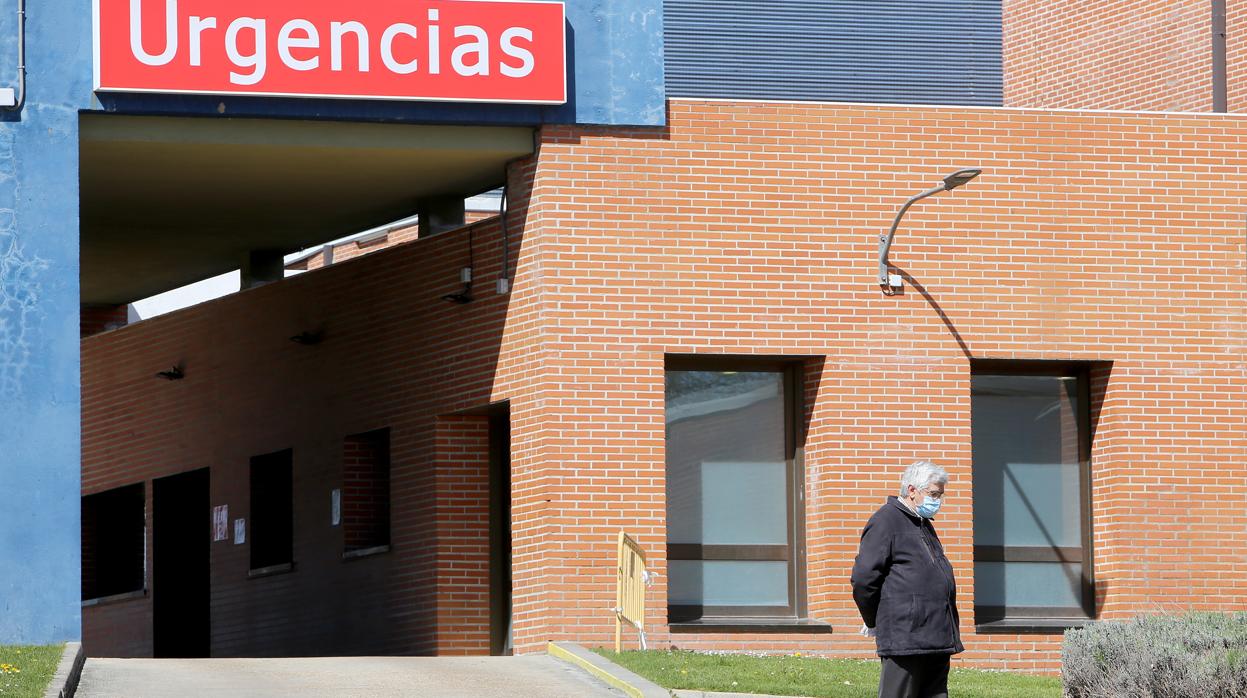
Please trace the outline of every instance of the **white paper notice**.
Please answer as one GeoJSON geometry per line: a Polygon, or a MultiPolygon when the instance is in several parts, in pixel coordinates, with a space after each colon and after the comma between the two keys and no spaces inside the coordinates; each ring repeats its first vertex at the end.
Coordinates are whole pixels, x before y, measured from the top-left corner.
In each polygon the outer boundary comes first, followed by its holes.
{"type": "Polygon", "coordinates": [[[228,539],[228,505],[221,505],[213,508],[213,542],[223,541],[228,539]]]}
{"type": "Polygon", "coordinates": [[[331,526],[339,526],[341,523],[341,489],[333,489],[331,492],[331,526]]]}
{"type": "Polygon", "coordinates": [[[234,520],[234,544],[239,545],[244,543],[246,538],[245,532],[246,530],[246,526],[245,519],[240,518],[234,520]]]}

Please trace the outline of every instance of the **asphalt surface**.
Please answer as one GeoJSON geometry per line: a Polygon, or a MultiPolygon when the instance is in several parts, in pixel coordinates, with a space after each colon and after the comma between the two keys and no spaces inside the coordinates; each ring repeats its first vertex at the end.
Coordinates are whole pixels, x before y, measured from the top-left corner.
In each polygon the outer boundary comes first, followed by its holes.
{"type": "Polygon", "coordinates": [[[385,697],[476,698],[528,697],[539,698],[621,698],[624,694],[575,667],[543,654],[514,657],[377,657],[245,659],[87,659],[76,696],[80,698],[179,698],[222,697],[254,698],[285,697],[381,698],[385,697]]]}

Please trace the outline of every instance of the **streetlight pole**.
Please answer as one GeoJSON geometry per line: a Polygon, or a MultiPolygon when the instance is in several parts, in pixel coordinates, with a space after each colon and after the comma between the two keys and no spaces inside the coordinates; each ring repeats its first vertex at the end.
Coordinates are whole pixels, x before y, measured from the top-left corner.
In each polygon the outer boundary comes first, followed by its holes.
{"type": "Polygon", "coordinates": [[[885,295],[894,295],[889,277],[888,253],[892,244],[897,228],[905,212],[918,201],[946,190],[951,190],[968,182],[981,174],[982,170],[975,168],[965,168],[956,171],[946,176],[941,184],[911,197],[905,203],[898,212],[888,233],[879,237],[878,272],[878,283],[883,287],[885,295]]]}

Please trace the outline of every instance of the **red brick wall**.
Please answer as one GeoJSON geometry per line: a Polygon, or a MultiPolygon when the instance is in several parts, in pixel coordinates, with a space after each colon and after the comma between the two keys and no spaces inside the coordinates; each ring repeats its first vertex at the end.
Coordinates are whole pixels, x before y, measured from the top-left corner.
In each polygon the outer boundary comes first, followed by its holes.
{"type": "Polygon", "coordinates": [[[128,323],[128,305],[121,305],[83,305],[80,309],[80,336],[85,337],[124,326],[128,323]]]}
{"type": "MultiPolygon", "coordinates": [[[[370,240],[346,242],[333,247],[333,264],[338,263],[400,244],[414,240],[418,238],[418,226],[413,226],[391,231],[385,235],[370,240]]],[[[324,266],[324,252],[320,251],[305,259],[287,266],[288,269],[303,270],[314,270],[324,266]]]]}
{"type": "MultiPolygon", "coordinates": [[[[243,292],[83,341],[83,492],[90,493],[205,466],[212,467],[212,505],[229,505],[231,519],[249,517],[247,468],[250,456],[292,447],[294,463],[294,571],[261,578],[248,578],[248,546],[222,542],[212,544],[212,655],[219,656],[334,654],[488,653],[488,472],[471,431],[452,440],[446,453],[438,449],[436,416],[505,399],[507,392],[494,378],[501,362],[528,366],[526,343],[508,357],[499,355],[508,317],[523,331],[527,300],[493,294],[501,260],[499,225],[491,219],[475,229],[477,301],[467,307],[446,303],[440,296],[461,289],[458,271],[468,258],[466,229],[414,242],[374,256],[243,292]],[[330,490],[344,485],[344,437],[381,428],[390,428],[392,525],[391,552],[344,561],[344,528],[331,526],[330,490]],[[157,380],[155,373],[180,362],[187,374],[181,381],[157,380]],[[322,331],[322,342],[308,346],[288,340],[304,330],[322,331]]],[[[146,597],[84,608],[84,644],[93,656],[150,656],[151,594],[146,597]]],[[[512,226],[523,229],[528,171],[514,169],[512,226]]],[[[527,415],[527,392],[513,403],[512,414],[527,415]]],[[[516,438],[518,463],[529,445],[516,438]]]]}
{"type": "Polygon", "coordinates": [[[434,504],[437,509],[439,562],[437,627],[439,636],[438,650],[440,654],[489,654],[489,634],[489,425],[487,416],[445,416],[437,420],[436,437],[438,488],[434,504]]]}
{"type": "MultiPolygon", "coordinates": [[[[901,465],[925,456],[947,467],[952,478],[937,526],[958,574],[968,664],[1052,671],[1059,661],[1059,636],[974,633],[969,358],[1055,359],[1112,362],[1111,373],[1099,371],[1092,478],[1097,593],[1103,618],[1186,608],[1237,609],[1247,589],[1247,516],[1219,501],[1247,452],[1246,293],[1247,120],[1235,116],[1111,114],[984,109],[672,101],[667,129],[546,128],[537,159],[515,178],[531,183],[531,197],[512,216],[517,283],[506,299],[488,293],[497,270],[478,267],[480,300],[464,307],[436,300],[456,288],[465,235],[437,236],[84,341],[84,489],[94,491],[179,469],[213,465],[213,502],[245,512],[245,489],[228,470],[252,455],[291,446],[295,452],[296,514],[327,530],[328,489],[338,480],[342,436],[388,426],[392,433],[394,552],[344,565],[333,532],[296,539],[296,573],[246,581],[243,545],[214,544],[214,653],[235,654],[286,646],[318,631],[301,617],[358,619],[380,636],[372,651],[479,651],[483,644],[482,427],[461,437],[448,414],[510,398],[516,651],[538,651],[547,640],[610,643],[615,535],[624,527],[647,549],[661,577],[651,592],[653,645],[871,656],[846,582],[863,522],[895,488],[901,465]],[[674,353],[808,356],[804,473],[809,615],[832,624],[833,635],[669,633],[666,629],[664,355],[674,353]],[[960,166],[986,170],[974,183],[915,205],[899,230],[891,259],[907,278],[905,293],[885,298],[874,283],[876,242],[904,200],[960,166]],[[314,348],[284,338],[323,323],[327,339],[314,348]],[[150,376],[185,359],[187,379],[170,383],[150,376]]],[[[478,234],[477,262],[497,260],[495,225],[478,234]]],[[[106,611],[85,609],[88,644],[106,611]]]]}
{"type": "Polygon", "coordinates": [[[384,429],[346,437],[343,446],[343,480],[341,494],[341,521],[345,548],[349,550],[366,549],[389,544],[390,461],[389,454],[389,429],[384,429]]]}
{"type": "Polygon", "coordinates": [[[1227,104],[1229,112],[1247,112],[1247,0],[1226,0],[1227,12],[1226,42],[1227,68],[1227,104]]]}
{"type": "MultiPolygon", "coordinates": [[[[334,246],[333,263],[339,263],[363,255],[389,248],[418,238],[418,226],[413,226],[391,231],[383,236],[363,241],[347,242],[334,246]]],[[[309,257],[287,266],[289,270],[313,270],[324,266],[324,252],[320,251],[309,257]]],[[[493,217],[496,213],[469,210],[465,212],[465,223],[469,225],[493,217]]]]}
{"type": "MultiPolygon", "coordinates": [[[[1105,0],[1094,2],[1052,2],[1048,0],[1003,0],[1004,106],[1027,107],[1169,111],[1212,111],[1211,9],[1209,0],[1105,0]]],[[[1231,18],[1241,7],[1237,0],[1229,0],[1231,18]]],[[[1237,51],[1230,57],[1241,66],[1237,51]]]]}
{"type": "MultiPolygon", "coordinates": [[[[557,590],[575,600],[553,608],[550,637],[609,644],[612,536],[620,525],[634,533],[664,573],[663,354],[825,355],[822,371],[809,371],[810,416],[805,456],[808,598],[811,615],[835,626],[831,636],[650,633],[658,646],[801,651],[869,657],[846,583],[862,523],[895,487],[901,465],[928,456],[950,470],[949,500],[937,525],[959,576],[968,664],[1049,670],[1057,667],[1060,635],[974,634],[969,358],[1062,359],[1114,362],[1099,412],[1093,456],[1096,573],[1104,618],[1183,608],[1237,608],[1247,585],[1247,563],[1188,536],[1193,525],[1229,541],[1222,551],[1247,543],[1246,518],[1216,505],[1218,474],[1234,473],[1247,450],[1244,360],[1244,239],[1247,121],[1234,117],[1085,114],[971,109],[726,103],[672,100],[669,128],[656,130],[546,129],[527,233],[557,239],[540,259],[549,289],[544,352],[554,381],[546,415],[551,470],[563,473],[549,514],[557,526],[545,564],[557,590]],[[959,166],[983,166],[979,181],[915,206],[901,227],[891,258],[912,280],[902,296],[885,298],[874,284],[876,241],[905,199],[959,166]],[[1145,517],[1128,491],[1145,482],[1160,511],[1145,517]],[[1156,186],[1158,162],[1178,171],[1165,188],[1156,186]]],[[[650,594],[661,614],[665,576],[650,594]]]]}

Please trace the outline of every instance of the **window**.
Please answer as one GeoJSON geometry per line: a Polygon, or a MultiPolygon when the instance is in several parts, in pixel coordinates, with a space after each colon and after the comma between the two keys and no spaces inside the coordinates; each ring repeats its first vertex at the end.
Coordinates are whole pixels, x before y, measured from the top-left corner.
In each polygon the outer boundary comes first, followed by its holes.
{"type": "Polygon", "coordinates": [[[365,551],[388,546],[390,542],[390,484],[389,429],[382,429],[346,437],[344,441],[343,466],[343,484],[341,502],[345,552],[365,551]]]}
{"type": "Polygon", "coordinates": [[[250,481],[251,497],[250,512],[251,524],[250,539],[251,569],[255,570],[292,564],[292,450],[284,451],[253,457],[250,462],[250,481]]]}
{"type": "Polygon", "coordinates": [[[668,598],[669,621],[675,623],[715,617],[795,617],[801,612],[797,536],[798,447],[795,415],[799,414],[796,386],[799,365],[669,357],[666,378],[666,423],[668,598]]]}
{"type": "Polygon", "coordinates": [[[1088,618],[1094,613],[1090,544],[1089,479],[1090,433],[1088,367],[1057,363],[1019,363],[987,361],[975,363],[972,379],[972,438],[976,623],[1029,618],[1088,618]]]}
{"type": "Polygon", "coordinates": [[[144,485],[141,483],[81,497],[82,600],[88,600],[143,590],[145,585],[146,530],[144,485]]]}

